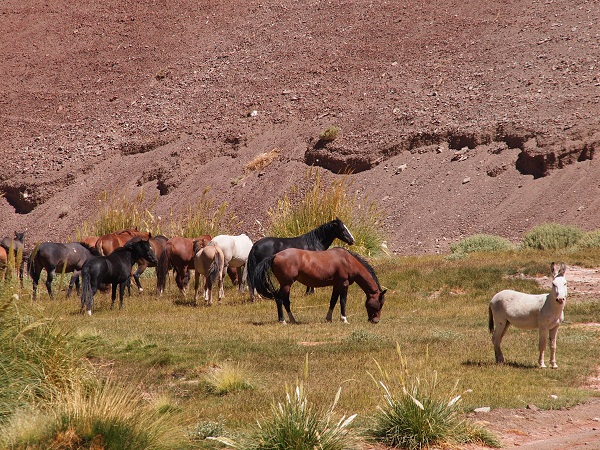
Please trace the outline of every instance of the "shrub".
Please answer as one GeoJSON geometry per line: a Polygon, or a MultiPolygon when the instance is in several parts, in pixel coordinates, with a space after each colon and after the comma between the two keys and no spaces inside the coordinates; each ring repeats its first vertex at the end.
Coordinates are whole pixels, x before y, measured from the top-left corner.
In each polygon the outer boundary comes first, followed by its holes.
{"type": "Polygon", "coordinates": [[[463,419],[462,413],[457,406],[463,395],[456,395],[456,386],[446,393],[442,392],[436,372],[425,372],[425,376],[410,377],[406,364],[401,357],[401,370],[400,385],[398,389],[392,389],[388,375],[380,368],[380,372],[384,380],[375,380],[383,392],[385,402],[372,419],[372,423],[366,430],[366,435],[376,441],[392,447],[411,450],[426,448],[432,446],[450,446],[457,443],[479,442],[492,447],[499,447],[500,443],[490,432],[463,419]]]}
{"type": "Polygon", "coordinates": [[[554,223],[546,223],[535,227],[525,234],[522,243],[523,248],[539,250],[554,250],[565,249],[576,245],[583,235],[583,231],[575,227],[554,223]]]}
{"type": "Polygon", "coordinates": [[[593,248],[600,248],[600,230],[597,230],[585,233],[578,242],[577,245],[580,248],[584,248],[588,249],[593,248]]]}
{"type": "Polygon", "coordinates": [[[233,365],[226,363],[211,368],[204,381],[209,392],[218,395],[224,395],[235,391],[253,389],[253,385],[247,378],[242,369],[237,365],[233,365]]]}
{"type": "MultiPolygon", "coordinates": [[[[306,178],[314,183],[311,189],[303,195],[296,189],[292,191],[291,195],[294,201],[287,195],[279,201],[276,209],[268,211],[271,224],[267,235],[282,237],[291,237],[306,233],[322,224],[339,217],[350,230],[355,239],[353,250],[358,253],[368,255],[380,253],[383,240],[381,232],[381,213],[373,202],[365,208],[360,204],[356,195],[352,196],[348,194],[349,186],[349,179],[346,175],[326,185],[319,170],[311,170],[307,171],[306,178]]],[[[346,245],[338,241],[334,245],[346,245]]]]}
{"type": "Polygon", "coordinates": [[[319,134],[319,140],[324,143],[331,142],[337,138],[340,132],[340,128],[336,126],[330,126],[325,129],[319,134]]]}
{"type": "Polygon", "coordinates": [[[457,254],[466,254],[476,252],[496,252],[509,251],[515,248],[510,241],[504,238],[496,236],[483,234],[477,234],[450,245],[451,252],[457,254]]]}
{"type": "Polygon", "coordinates": [[[329,410],[323,412],[315,411],[308,401],[301,382],[292,393],[287,389],[285,401],[272,405],[272,417],[259,423],[258,427],[248,443],[243,448],[250,450],[320,449],[325,450],[344,450],[357,448],[356,439],[349,431],[348,427],[357,415],[342,417],[335,421],[333,417],[334,409],[340,397],[341,387],[338,391],[333,404],[329,410]]]}

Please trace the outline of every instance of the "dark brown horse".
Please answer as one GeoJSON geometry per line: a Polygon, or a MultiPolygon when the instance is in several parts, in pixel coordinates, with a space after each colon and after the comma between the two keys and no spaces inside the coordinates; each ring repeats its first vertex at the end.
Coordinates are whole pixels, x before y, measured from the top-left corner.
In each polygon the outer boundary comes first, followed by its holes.
{"type": "MultiPolygon", "coordinates": [[[[136,284],[138,287],[139,293],[143,291],[140,280],[140,277],[147,267],[156,267],[156,264],[149,261],[141,257],[137,262],[137,268],[132,275],[136,284]]],[[[152,248],[157,258],[159,258],[163,251],[168,240],[165,236],[159,235],[150,237],[149,241],[152,248]]]]}
{"type": "Polygon", "coordinates": [[[168,272],[171,267],[175,270],[175,278],[177,286],[185,296],[190,277],[189,271],[195,269],[194,262],[194,241],[206,240],[204,245],[213,238],[209,235],[204,235],[196,238],[173,237],[167,240],[163,251],[159,257],[156,269],[157,281],[157,292],[161,296],[165,288],[168,272]]]}
{"type": "Polygon", "coordinates": [[[278,318],[281,323],[285,323],[282,307],[286,309],[290,323],[296,323],[290,308],[290,291],[292,284],[296,281],[310,287],[318,287],[333,286],[330,307],[326,317],[326,321],[331,321],[333,310],[339,297],[341,310],[341,320],[347,323],[345,307],[349,285],[356,282],[366,295],[365,306],[367,310],[368,320],[373,323],[379,323],[382,308],[384,304],[386,290],[382,290],[373,268],[361,257],[342,248],[335,248],[324,251],[315,251],[290,248],[275,254],[259,263],[256,270],[248,275],[253,277],[252,282],[258,293],[267,298],[274,298],[277,304],[278,318]],[[281,286],[277,289],[273,284],[269,275],[270,269],[281,286]]]}
{"type": "Polygon", "coordinates": [[[107,256],[117,249],[123,246],[132,238],[138,236],[145,240],[148,240],[150,236],[148,232],[139,231],[136,227],[130,228],[104,235],[99,237],[96,243],[96,249],[101,256],[107,256]]]}

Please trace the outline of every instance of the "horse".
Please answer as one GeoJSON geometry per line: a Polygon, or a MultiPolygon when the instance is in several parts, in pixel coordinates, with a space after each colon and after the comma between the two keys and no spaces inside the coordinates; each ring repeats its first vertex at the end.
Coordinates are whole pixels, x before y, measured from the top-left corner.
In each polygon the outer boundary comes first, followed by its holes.
{"type": "Polygon", "coordinates": [[[119,231],[103,235],[98,238],[96,244],[96,248],[101,256],[107,256],[118,248],[123,246],[132,238],[138,236],[146,240],[150,239],[150,234],[147,232],[138,231],[137,227],[133,227],[125,229],[119,231]]]}
{"type": "Polygon", "coordinates": [[[80,239],[79,242],[86,245],[90,247],[95,247],[97,242],[99,238],[98,236],[93,236],[89,235],[91,236],[85,236],[80,239]]]}
{"type": "Polygon", "coordinates": [[[123,307],[124,290],[129,282],[133,265],[141,256],[154,264],[158,263],[156,257],[148,240],[138,236],[133,238],[122,247],[118,248],[108,256],[97,256],[89,258],[84,264],[81,271],[82,294],[81,295],[81,309],[91,315],[93,306],[93,298],[98,289],[100,284],[112,284],[111,309],[114,307],[117,286],[119,286],[120,301],[119,308],[123,307]]]}
{"type": "MultiPolygon", "coordinates": [[[[306,233],[296,237],[281,238],[275,237],[265,237],[255,242],[250,251],[247,264],[248,282],[251,300],[254,296],[254,288],[251,280],[257,276],[254,274],[259,263],[264,260],[287,248],[295,248],[309,250],[327,250],[333,242],[336,237],[349,245],[353,245],[354,238],[348,229],[338,217],[336,219],[321,225],[306,233]]],[[[307,288],[307,293],[312,292],[312,288],[307,288]]]]}
{"type": "MultiPolygon", "coordinates": [[[[156,264],[152,263],[144,258],[140,258],[137,262],[137,267],[132,275],[140,293],[143,290],[140,279],[141,274],[149,267],[156,267],[156,264]]],[[[163,251],[168,240],[169,239],[162,235],[160,235],[149,237],[150,244],[157,258],[159,258],[163,251]]]]}
{"type": "Polygon", "coordinates": [[[33,281],[33,300],[35,301],[37,297],[37,290],[42,270],[46,270],[46,285],[49,296],[53,300],[52,284],[56,271],[67,273],[73,273],[70,280],[66,297],[69,297],[75,285],[78,294],[80,286],[79,278],[79,274],[84,264],[90,257],[99,255],[95,248],[81,243],[64,243],[44,242],[36,246],[29,260],[28,267],[29,274],[33,281]]]}
{"type": "MultiPolygon", "coordinates": [[[[253,245],[251,239],[245,234],[241,234],[237,236],[225,235],[219,235],[213,238],[207,245],[217,245],[223,252],[225,260],[225,267],[228,271],[231,268],[236,270],[236,277],[239,293],[243,292],[247,277],[247,264],[248,256],[253,245]]],[[[232,281],[234,280],[232,276],[232,281]]]]}
{"type": "Polygon", "coordinates": [[[194,241],[194,251],[196,252],[194,257],[195,277],[195,287],[194,303],[197,303],[199,283],[201,274],[205,276],[204,291],[204,300],[208,305],[212,305],[212,288],[215,282],[218,282],[219,291],[218,294],[218,302],[221,303],[221,300],[224,295],[223,283],[223,279],[225,263],[225,258],[223,250],[217,245],[206,244],[204,240],[194,241]]]}
{"type": "Polygon", "coordinates": [[[4,280],[8,261],[8,256],[7,252],[4,248],[0,246],[0,280],[4,280]]]}
{"type": "Polygon", "coordinates": [[[195,238],[173,237],[167,240],[163,251],[159,257],[156,268],[157,282],[157,292],[161,296],[165,288],[167,276],[169,269],[173,268],[175,272],[175,278],[177,286],[185,296],[189,279],[189,271],[195,269],[194,262],[194,240],[209,242],[213,237],[209,235],[205,235],[195,238]]]}
{"type": "Polygon", "coordinates": [[[511,324],[520,329],[539,329],[539,368],[545,368],[544,355],[548,336],[550,340],[551,357],[550,362],[552,369],[558,368],[556,361],[556,338],[559,326],[564,316],[564,310],[567,294],[567,282],[565,277],[566,267],[562,262],[559,267],[552,263],[551,272],[553,277],[551,290],[549,294],[532,295],[512,290],[504,290],[494,295],[489,305],[489,332],[493,333],[492,338],[497,363],[504,363],[504,358],[500,346],[503,337],[511,324]]]}
{"type": "Polygon", "coordinates": [[[261,261],[254,272],[249,273],[249,278],[259,294],[267,298],[275,299],[277,305],[278,317],[279,322],[285,323],[282,307],[285,307],[290,323],[296,323],[291,311],[289,297],[292,284],[296,281],[310,287],[318,287],[333,286],[329,310],[326,316],[326,321],[331,322],[334,308],[339,297],[342,322],[348,323],[345,310],[348,288],[355,281],[367,296],[365,304],[369,322],[376,323],[380,322],[381,311],[385,301],[385,294],[387,290],[382,289],[374,270],[363,258],[343,248],[337,247],[323,251],[315,251],[292,248],[281,251],[272,256],[261,261]],[[269,274],[270,269],[280,285],[279,289],[275,288],[269,274]]]}
{"type": "Polygon", "coordinates": [[[7,256],[4,258],[5,262],[5,266],[8,261],[8,257],[11,253],[12,248],[12,254],[16,261],[18,259],[17,256],[21,251],[21,261],[19,269],[19,278],[22,287],[23,285],[23,276],[25,268],[25,264],[26,260],[24,242],[26,231],[20,232],[15,231],[14,234],[15,238],[5,237],[0,241],[0,246],[5,252],[7,256]]]}

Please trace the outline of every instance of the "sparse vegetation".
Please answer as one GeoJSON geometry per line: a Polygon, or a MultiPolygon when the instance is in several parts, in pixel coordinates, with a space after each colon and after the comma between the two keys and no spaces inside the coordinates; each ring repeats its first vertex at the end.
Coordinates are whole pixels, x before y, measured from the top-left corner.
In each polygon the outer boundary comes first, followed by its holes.
{"type": "Polygon", "coordinates": [[[258,155],[244,167],[244,173],[249,173],[254,171],[261,170],[268,166],[281,155],[281,149],[275,148],[267,152],[262,153],[258,155]]]}
{"type": "Polygon", "coordinates": [[[546,223],[533,228],[524,235],[522,242],[522,247],[530,249],[543,250],[555,250],[566,249],[575,246],[583,236],[584,233],[578,228],[573,226],[564,225],[556,223],[546,223]]]}
{"type": "Polygon", "coordinates": [[[585,233],[579,240],[576,245],[580,248],[588,249],[595,248],[600,248],[600,230],[597,230],[585,233]]]}
{"type": "Polygon", "coordinates": [[[340,131],[341,131],[339,127],[335,126],[330,126],[325,129],[319,134],[319,139],[321,142],[328,143],[334,141],[339,135],[340,131]]]}
{"type": "MultiPolygon", "coordinates": [[[[306,179],[313,183],[311,189],[306,193],[295,191],[278,202],[277,207],[269,212],[271,226],[268,231],[268,235],[285,237],[301,235],[338,216],[350,230],[355,239],[352,250],[365,255],[375,255],[381,251],[381,244],[383,240],[381,228],[382,214],[374,203],[362,204],[357,196],[349,194],[350,185],[348,177],[339,178],[330,183],[324,181],[321,173],[318,169],[307,171],[306,179]]],[[[346,245],[341,242],[336,242],[335,245],[346,245]]]]}

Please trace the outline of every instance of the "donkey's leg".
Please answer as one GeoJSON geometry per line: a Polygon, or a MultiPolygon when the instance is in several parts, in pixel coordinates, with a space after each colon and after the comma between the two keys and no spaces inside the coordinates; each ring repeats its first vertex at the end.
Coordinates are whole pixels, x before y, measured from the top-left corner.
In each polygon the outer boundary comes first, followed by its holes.
{"type": "Polygon", "coordinates": [[[510,324],[507,320],[503,321],[499,321],[495,322],[495,328],[492,336],[492,340],[494,347],[495,354],[495,358],[497,363],[504,363],[505,361],[501,349],[500,345],[503,338],[510,324]]]}
{"type": "Polygon", "coordinates": [[[51,269],[50,271],[47,271],[47,278],[45,284],[47,288],[48,293],[51,299],[53,299],[52,286],[53,278],[54,280],[55,269],[51,269]]]}
{"type": "Polygon", "coordinates": [[[545,352],[549,331],[546,327],[539,327],[539,366],[541,368],[547,368],[544,361],[545,357],[545,352]]]}
{"type": "Polygon", "coordinates": [[[550,347],[551,353],[551,357],[550,362],[551,366],[554,370],[558,368],[556,361],[556,354],[557,334],[559,326],[557,324],[557,326],[549,330],[550,347]]]}

